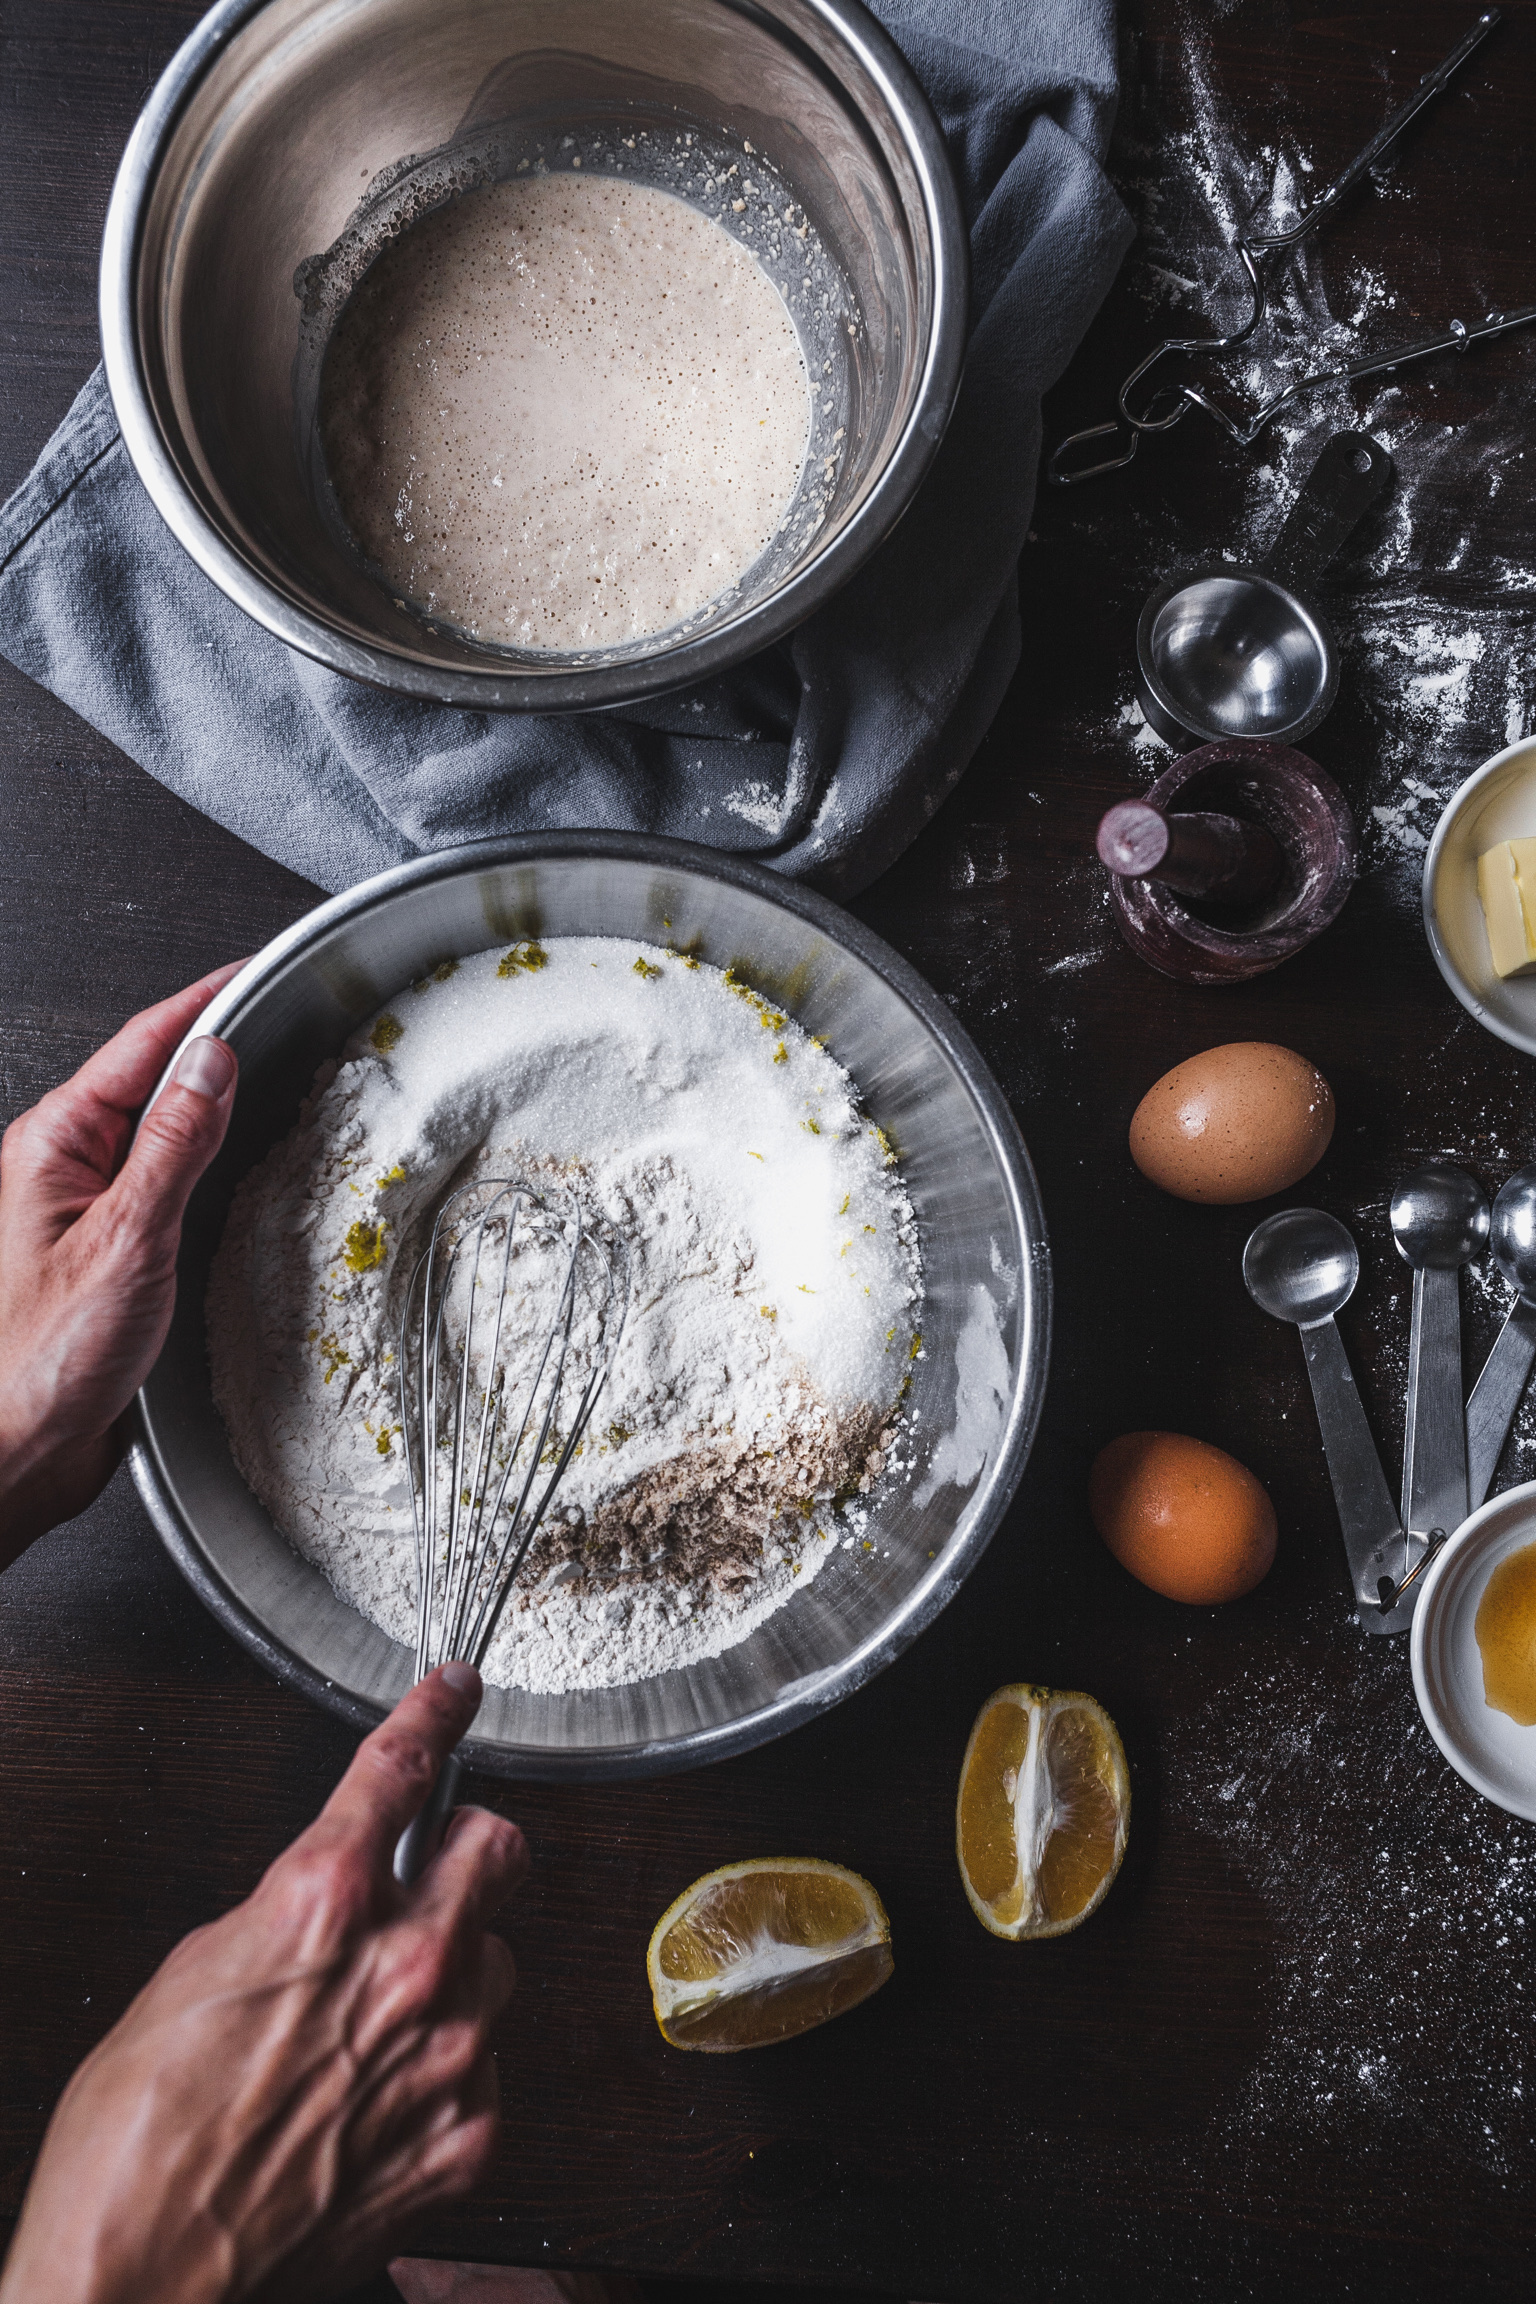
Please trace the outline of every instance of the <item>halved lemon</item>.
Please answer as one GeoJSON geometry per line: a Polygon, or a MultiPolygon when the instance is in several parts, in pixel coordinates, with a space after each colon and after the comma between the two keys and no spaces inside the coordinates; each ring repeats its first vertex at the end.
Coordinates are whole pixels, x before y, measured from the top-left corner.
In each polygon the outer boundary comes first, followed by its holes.
{"type": "Polygon", "coordinates": [[[647,1968],[656,2019],[664,2038],[674,2047],[727,2053],[786,2040],[848,2010],[883,1984],[893,1972],[889,1922],[880,1897],[868,1881],[839,1865],[816,1859],[758,1859],[717,1869],[692,1884],[664,1913],[649,1942],[647,1968]]]}
{"type": "Polygon", "coordinates": [[[1127,1837],[1131,1789],[1123,1746],[1113,1722],[1094,1698],[1017,1683],[995,1692],[975,1721],[962,1766],[956,1816],[958,1863],[968,1899],[985,1928],[1010,1940],[1056,1936],[1077,1927],[1101,1902],[1122,1861],[1127,1837]]]}

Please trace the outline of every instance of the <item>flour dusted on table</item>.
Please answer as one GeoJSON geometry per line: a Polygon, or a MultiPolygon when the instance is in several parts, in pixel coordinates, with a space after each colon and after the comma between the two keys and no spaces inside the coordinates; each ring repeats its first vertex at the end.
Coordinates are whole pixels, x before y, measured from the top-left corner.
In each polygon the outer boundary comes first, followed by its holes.
{"type": "Polygon", "coordinates": [[[833,1547],[833,1502],[879,1477],[917,1338],[920,1277],[913,1216],[882,1133],[862,1113],[849,1075],[785,1014],[733,974],[649,944],[559,937],[446,963],[362,1028],[320,1076],[296,1127],[238,1187],[209,1285],[208,1330],[214,1390],[240,1471],[286,1535],[350,1603],[402,1642],[415,1638],[416,1572],[411,1498],[399,1424],[396,1353],[403,1290],[447,1191],[477,1175],[519,1173],[564,1184],[628,1251],[632,1302],[617,1357],[580,1452],[572,1461],[486,1660],[489,1679],[540,1691],[618,1684],[716,1654],[741,1639],[817,1572],[833,1547]]]}
{"type": "MultiPolygon", "coordinates": [[[[1341,699],[1322,757],[1344,780],[1363,835],[1363,864],[1383,895],[1417,918],[1425,853],[1439,814],[1459,783],[1490,755],[1536,728],[1536,656],[1529,644],[1536,571],[1528,528],[1529,352],[1442,360],[1302,398],[1278,414],[1251,451],[1235,451],[1196,413],[1183,430],[1204,435],[1199,463],[1204,493],[1187,551],[1250,559],[1268,547],[1331,433],[1343,427],[1366,430],[1394,457],[1395,484],[1348,545],[1323,594],[1344,659],[1341,699]]],[[[1249,310],[1249,287],[1231,249],[1242,226],[1281,230],[1297,222],[1349,153],[1309,148],[1305,110],[1255,115],[1237,81],[1222,82],[1222,11],[1182,5],[1142,104],[1123,107],[1119,179],[1142,228],[1126,277],[1160,335],[1233,327],[1249,310]]],[[[1312,372],[1425,337],[1430,326],[1484,293],[1451,259],[1427,282],[1412,253],[1435,193],[1422,156],[1405,143],[1371,174],[1369,190],[1271,270],[1268,318],[1234,357],[1198,363],[1199,379],[1221,404],[1242,417],[1312,372]],[[1421,229],[1404,235],[1383,227],[1382,202],[1421,210],[1421,229]]],[[[1149,772],[1172,757],[1123,691],[1103,738],[1130,745],[1149,772]]],[[[1164,528],[1145,517],[1129,524],[1122,564],[1131,600],[1167,572],[1163,557],[1137,564],[1142,540],[1166,552],[1164,528]]],[[[1369,56],[1386,111],[1408,85],[1404,57],[1384,36],[1369,56]]],[[[1489,50],[1460,96],[1441,100],[1464,105],[1493,61],[1489,50]]]]}

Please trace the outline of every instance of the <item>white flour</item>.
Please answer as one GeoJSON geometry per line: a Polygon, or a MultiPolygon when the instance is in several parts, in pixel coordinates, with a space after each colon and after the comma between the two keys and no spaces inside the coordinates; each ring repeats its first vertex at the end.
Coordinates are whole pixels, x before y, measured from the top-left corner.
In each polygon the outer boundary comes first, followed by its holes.
{"type": "Polygon", "coordinates": [[[280,1527],[347,1600],[401,1641],[414,1637],[416,1578],[411,1502],[399,1428],[395,1354],[403,1290],[446,1190],[478,1172],[562,1174],[629,1249],[633,1295],[622,1342],[594,1421],[561,1486],[555,1524],[540,1536],[486,1663],[492,1680],[545,1691],[623,1682],[713,1655],[742,1638],[816,1572],[835,1543],[834,1500],[879,1476],[917,1337],[918,1267],[913,1219],[882,1135],[861,1114],[849,1075],[781,1011],[730,974],[647,944],[561,937],[447,964],[352,1037],[337,1067],[324,1067],[297,1127],[239,1187],[209,1285],[208,1322],[214,1389],[240,1470],[280,1527]]]}

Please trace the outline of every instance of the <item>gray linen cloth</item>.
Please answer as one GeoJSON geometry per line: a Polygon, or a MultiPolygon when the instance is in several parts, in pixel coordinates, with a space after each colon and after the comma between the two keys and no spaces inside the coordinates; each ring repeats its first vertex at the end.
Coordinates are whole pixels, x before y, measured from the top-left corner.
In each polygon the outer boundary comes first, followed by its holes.
{"type": "Polygon", "coordinates": [[[966,767],[997,709],[1021,652],[1016,566],[1032,509],[1040,445],[1040,396],[1068,362],[1120,263],[1132,229],[1102,170],[1116,96],[1113,0],[874,0],[874,9],[921,78],[946,135],[969,225],[974,284],[965,381],[943,447],[906,518],[859,575],[793,635],[730,675],[625,713],[539,717],[471,712],[394,697],[327,671],[273,639],[224,598],[166,531],[132,469],[99,368],[0,517],[0,649],[157,778],[256,847],[332,891],[426,851],[496,834],[581,826],[657,831],[756,856],[845,896],[871,882],[917,834],[966,767]]]}

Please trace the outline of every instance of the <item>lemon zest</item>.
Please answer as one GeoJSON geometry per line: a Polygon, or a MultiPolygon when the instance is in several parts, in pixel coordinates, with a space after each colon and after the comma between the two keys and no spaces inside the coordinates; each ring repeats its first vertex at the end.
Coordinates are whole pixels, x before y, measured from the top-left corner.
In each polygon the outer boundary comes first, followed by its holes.
{"type": "Polygon", "coordinates": [[[725,989],[755,1012],[763,1029],[782,1032],[787,1022],[787,1014],[774,1008],[762,995],[739,978],[733,964],[722,972],[722,983],[725,989]]]}
{"type": "Polygon", "coordinates": [[[414,981],[411,988],[414,994],[421,995],[434,983],[440,984],[449,980],[457,972],[459,965],[457,958],[446,958],[437,964],[419,979],[414,981]]]}
{"type": "Polygon", "coordinates": [[[347,1231],[343,1249],[343,1260],[352,1271],[360,1274],[376,1268],[384,1262],[387,1252],[385,1239],[386,1223],[382,1218],[375,1226],[360,1218],[347,1231]]]}
{"type": "Polygon", "coordinates": [[[504,954],[497,967],[497,978],[506,979],[522,973],[532,974],[542,970],[548,963],[548,954],[535,938],[528,938],[513,946],[504,954]]]}

